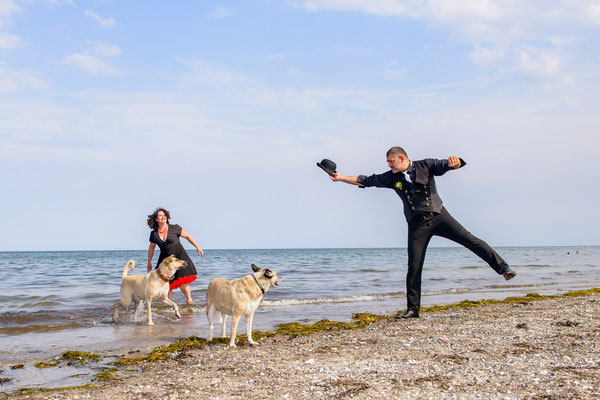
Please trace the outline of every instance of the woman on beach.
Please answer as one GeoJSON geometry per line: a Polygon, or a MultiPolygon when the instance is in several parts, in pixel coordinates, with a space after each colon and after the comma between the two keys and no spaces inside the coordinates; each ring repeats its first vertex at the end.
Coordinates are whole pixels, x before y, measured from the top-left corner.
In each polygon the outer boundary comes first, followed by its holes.
{"type": "Polygon", "coordinates": [[[148,259],[147,272],[152,271],[152,260],[156,245],[160,247],[160,252],[156,267],[157,268],[166,257],[173,255],[178,258],[187,262],[187,267],[182,269],[178,270],[169,283],[170,290],[167,297],[172,300],[172,290],[179,287],[186,298],[186,304],[193,304],[189,284],[197,278],[197,273],[194,264],[180,242],[180,236],[189,241],[196,248],[198,255],[203,256],[203,251],[197,244],[192,236],[176,224],[169,224],[170,212],[163,208],[157,208],[152,214],[148,215],[147,224],[152,230],[149,240],[148,259]]]}

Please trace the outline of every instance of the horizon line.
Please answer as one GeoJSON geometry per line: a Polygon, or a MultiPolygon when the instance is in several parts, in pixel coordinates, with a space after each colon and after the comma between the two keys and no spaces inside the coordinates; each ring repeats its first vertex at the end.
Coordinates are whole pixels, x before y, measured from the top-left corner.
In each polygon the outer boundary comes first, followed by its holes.
{"type": "MultiPolygon", "coordinates": [[[[407,249],[407,247],[394,247],[384,246],[382,247],[299,247],[263,248],[204,248],[203,251],[250,251],[273,250],[360,250],[407,249]]],[[[33,252],[112,252],[147,251],[147,249],[72,249],[68,250],[62,249],[64,250],[0,250],[0,253],[33,252]]],[[[600,245],[583,245],[516,245],[494,246],[494,248],[524,248],[545,247],[549,248],[554,247],[569,247],[573,248],[594,247],[599,247],[600,245]]],[[[463,246],[457,245],[455,246],[430,246],[427,248],[463,248],[463,246]]],[[[195,248],[183,248],[188,252],[194,252],[195,248]]]]}

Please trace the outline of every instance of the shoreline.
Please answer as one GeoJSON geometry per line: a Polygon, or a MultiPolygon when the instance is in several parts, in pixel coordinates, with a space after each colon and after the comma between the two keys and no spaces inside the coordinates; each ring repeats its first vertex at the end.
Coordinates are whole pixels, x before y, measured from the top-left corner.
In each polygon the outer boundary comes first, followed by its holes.
{"type": "Polygon", "coordinates": [[[385,398],[446,397],[475,398],[479,397],[504,398],[596,398],[600,396],[600,324],[596,318],[600,310],[600,289],[594,289],[553,296],[530,295],[502,300],[469,301],[422,310],[421,318],[401,321],[382,316],[373,316],[361,326],[342,323],[304,325],[288,334],[265,334],[255,347],[238,340],[237,349],[231,349],[219,342],[199,345],[203,339],[169,354],[166,359],[156,362],[139,362],[141,372],[129,375],[114,373],[111,380],[95,383],[92,387],[63,389],[33,393],[0,393],[0,398],[71,398],[75,396],[99,399],[160,398],[246,398],[250,396],[273,398],[313,398],[326,397],[385,398]],[[314,330],[308,336],[301,330],[314,330]]]}
{"type": "MultiPolygon", "coordinates": [[[[15,335],[4,332],[2,349],[0,349],[0,370],[6,370],[12,365],[21,363],[29,365],[55,358],[68,351],[80,351],[98,354],[103,357],[132,352],[147,355],[155,348],[169,345],[181,338],[193,336],[205,337],[209,331],[203,303],[197,303],[192,306],[180,304],[182,319],[173,324],[171,309],[160,304],[155,307],[156,314],[165,320],[149,328],[142,317],[137,323],[133,323],[131,309],[125,312],[121,321],[115,322],[106,318],[101,321],[74,327],[61,325],[55,319],[50,326],[43,325],[43,320],[31,329],[21,327],[24,331],[15,335]]],[[[405,294],[400,292],[387,295],[370,295],[366,297],[378,298],[364,301],[364,296],[357,297],[357,301],[332,301],[310,302],[303,304],[283,305],[270,299],[263,300],[254,318],[254,330],[275,330],[281,324],[296,322],[304,324],[311,324],[323,319],[347,322],[352,321],[352,315],[359,313],[369,313],[386,316],[395,315],[405,298],[405,294]]],[[[555,283],[539,285],[497,285],[488,290],[484,288],[476,291],[460,290],[453,293],[440,292],[423,294],[422,309],[434,306],[456,304],[464,301],[501,300],[511,297],[521,297],[532,291],[545,296],[556,296],[571,291],[597,287],[600,281],[575,283],[558,288],[555,283]]],[[[44,387],[46,381],[43,377],[38,381],[28,379],[26,384],[20,387],[27,387],[32,385],[44,387]]],[[[66,316],[68,325],[78,320],[78,316],[70,314],[66,316]]],[[[58,385],[53,376],[49,378],[58,385]]],[[[0,387],[0,393],[7,389],[0,387]]]]}

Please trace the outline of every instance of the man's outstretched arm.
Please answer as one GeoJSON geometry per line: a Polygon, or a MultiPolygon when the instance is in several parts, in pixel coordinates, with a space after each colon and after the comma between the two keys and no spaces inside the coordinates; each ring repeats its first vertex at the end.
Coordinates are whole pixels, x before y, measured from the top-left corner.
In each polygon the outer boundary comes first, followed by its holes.
{"type": "Polygon", "coordinates": [[[356,181],[358,180],[358,176],[344,176],[336,172],[331,175],[330,174],[330,179],[334,182],[342,182],[359,186],[361,185],[356,181]]]}

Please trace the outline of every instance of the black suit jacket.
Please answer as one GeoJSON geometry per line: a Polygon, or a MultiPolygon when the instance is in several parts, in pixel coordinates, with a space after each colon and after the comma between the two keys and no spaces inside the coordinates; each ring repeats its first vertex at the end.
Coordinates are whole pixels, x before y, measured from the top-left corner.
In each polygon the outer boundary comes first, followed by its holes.
{"type": "MultiPolygon", "coordinates": [[[[402,172],[394,173],[390,170],[382,174],[374,174],[369,176],[363,175],[358,176],[357,183],[364,187],[381,187],[393,189],[402,200],[404,207],[404,214],[408,223],[414,216],[428,212],[440,213],[442,208],[442,201],[437,192],[434,176],[441,176],[453,168],[449,167],[447,159],[425,159],[423,160],[413,161],[406,171],[412,181],[407,180],[402,172]]],[[[460,168],[467,164],[460,158],[461,163],[460,168]]]]}

